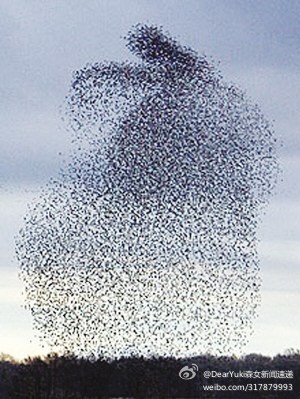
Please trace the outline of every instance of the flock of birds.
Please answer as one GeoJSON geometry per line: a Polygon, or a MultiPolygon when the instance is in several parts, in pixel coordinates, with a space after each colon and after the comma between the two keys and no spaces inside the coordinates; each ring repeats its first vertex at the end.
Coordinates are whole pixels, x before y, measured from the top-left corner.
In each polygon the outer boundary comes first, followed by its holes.
{"type": "Polygon", "coordinates": [[[266,203],[275,185],[277,172],[276,141],[273,130],[256,105],[236,86],[226,83],[209,59],[178,43],[157,26],[137,25],[126,35],[127,46],[140,62],[106,62],[89,65],[74,73],[73,82],[66,100],[64,117],[68,126],[73,132],[75,150],[67,167],[45,187],[37,201],[31,205],[17,240],[17,252],[26,294],[26,303],[32,314],[38,335],[52,347],[80,355],[112,358],[135,355],[190,356],[202,353],[225,353],[235,351],[247,342],[260,296],[260,277],[256,246],[256,230],[261,210],[266,203]]]}

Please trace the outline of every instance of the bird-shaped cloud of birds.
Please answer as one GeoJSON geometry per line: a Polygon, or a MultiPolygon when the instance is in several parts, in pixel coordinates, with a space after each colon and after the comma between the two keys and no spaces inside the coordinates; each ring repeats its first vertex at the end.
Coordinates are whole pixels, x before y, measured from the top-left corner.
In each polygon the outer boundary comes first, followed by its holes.
{"type": "Polygon", "coordinates": [[[136,25],[127,35],[127,48],[139,58],[138,62],[103,62],[89,65],[75,72],[70,90],[66,99],[64,115],[68,128],[72,130],[76,149],[68,166],[46,186],[39,198],[29,209],[24,225],[17,238],[16,248],[26,295],[26,302],[31,312],[38,335],[51,346],[80,355],[91,355],[112,358],[135,355],[189,356],[207,352],[214,353],[235,352],[247,342],[260,296],[260,276],[256,245],[256,232],[262,207],[266,204],[276,182],[278,167],[276,151],[277,146],[272,127],[255,104],[236,86],[226,83],[212,61],[177,42],[157,26],[136,25]]]}

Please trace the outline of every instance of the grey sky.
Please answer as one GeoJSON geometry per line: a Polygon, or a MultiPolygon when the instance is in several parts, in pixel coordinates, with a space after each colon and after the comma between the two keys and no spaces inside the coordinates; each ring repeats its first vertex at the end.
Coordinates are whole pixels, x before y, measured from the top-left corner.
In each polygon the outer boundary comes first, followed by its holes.
{"type": "MultiPolygon", "coordinates": [[[[272,307],[272,292],[293,292],[296,296],[285,303],[285,312],[292,318],[296,298],[299,306],[299,257],[295,254],[300,242],[299,215],[300,182],[298,177],[300,168],[299,109],[300,78],[299,74],[300,52],[300,2],[296,0],[111,0],[75,0],[71,1],[51,0],[44,1],[34,0],[0,0],[0,43],[1,47],[0,70],[0,116],[1,120],[0,143],[0,184],[3,188],[1,195],[0,252],[1,288],[0,301],[0,345],[4,335],[18,327],[12,321],[11,328],[7,324],[7,315],[13,311],[29,332],[29,318],[16,309],[16,303],[12,298],[20,290],[16,276],[17,265],[13,258],[13,237],[19,227],[22,215],[29,197],[22,189],[35,190],[58,172],[63,157],[59,156],[59,152],[68,153],[71,139],[68,132],[63,129],[58,110],[67,92],[73,70],[84,66],[87,62],[132,59],[121,38],[125,35],[131,26],[139,22],[146,22],[161,25],[183,43],[220,61],[220,68],[226,80],[238,83],[261,108],[269,119],[274,121],[275,128],[282,140],[281,159],[283,170],[282,179],[261,226],[261,257],[266,295],[263,299],[263,313],[272,307]],[[12,186],[22,187],[21,191],[10,191],[12,186]],[[10,288],[5,288],[4,279],[8,279],[10,288]],[[264,306],[264,298],[268,298],[268,304],[264,306]]],[[[295,345],[295,341],[279,343],[276,348],[274,335],[274,346],[267,350],[276,352],[295,345]]],[[[263,351],[264,345],[259,346],[260,335],[252,348],[263,351]]],[[[270,316],[275,324],[276,313],[270,316]]],[[[274,295],[273,299],[278,301],[280,296],[274,295]]],[[[263,329],[261,321],[258,329],[263,329]]]]}
{"type": "Polygon", "coordinates": [[[255,100],[260,102],[263,108],[271,119],[277,118],[278,131],[284,135],[284,155],[295,155],[300,146],[296,128],[300,118],[296,110],[300,83],[297,68],[300,56],[297,46],[300,41],[300,4],[296,1],[237,1],[175,0],[159,1],[140,0],[78,1],[66,2],[55,0],[50,2],[2,0],[1,5],[0,39],[2,48],[1,67],[1,114],[2,128],[0,152],[2,170],[7,179],[34,181],[47,179],[57,168],[59,162],[58,151],[68,148],[69,138],[67,132],[57,129],[60,122],[57,110],[67,91],[73,70],[91,62],[107,59],[125,59],[130,57],[121,38],[134,23],[147,21],[161,24],[184,43],[221,61],[221,68],[226,78],[241,84],[255,100]]]}

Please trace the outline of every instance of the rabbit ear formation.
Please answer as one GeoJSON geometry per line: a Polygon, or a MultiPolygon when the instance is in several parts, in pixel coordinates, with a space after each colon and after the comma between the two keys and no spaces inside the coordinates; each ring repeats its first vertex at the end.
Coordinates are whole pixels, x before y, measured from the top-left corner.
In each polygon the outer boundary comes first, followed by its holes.
{"type": "Polygon", "coordinates": [[[100,355],[108,358],[135,355],[191,356],[206,352],[222,353],[235,352],[247,342],[259,300],[260,277],[256,249],[256,230],[261,206],[266,204],[275,184],[278,170],[275,138],[272,128],[256,105],[251,104],[243,92],[223,80],[206,58],[179,44],[156,26],[137,25],[127,35],[127,47],[141,59],[136,63],[96,63],[76,72],[66,103],[66,115],[78,143],[69,166],[48,185],[28,214],[17,241],[17,251],[28,304],[40,337],[54,347],[84,355],[100,355]]]}
{"type": "Polygon", "coordinates": [[[182,46],[173,39],[165,34],[162,29],[156,26],[136,25],[128,34],[126,38],[127,40],[127,46],[132,53],[136,55],[144,61],[160,63],[172,63],[177,65],[175,66],[190,67],[197,63],[197,54],[192,50],[186,47],[182,46]]]}
{"type": "MultiPolygon", "coordinates": [[[[213,66],[209,64],[206,58],[199,56],[196,52],[189,48],[181,45],[170,36],[166,35],[161,27],[144,25],[137,24],[126,36],[127,46],[130,51],[144,62],[150,66],[159,66],[161,69],[166,68],[170,77],[175,74],[177,79],[183,74],[186,78],[194,78],[199,77],[204,79],[208,79],[207,74],[212,74],[214,70],[213,66]]],[[[173,80],[173,86],[177,82],[173,80]]]]}

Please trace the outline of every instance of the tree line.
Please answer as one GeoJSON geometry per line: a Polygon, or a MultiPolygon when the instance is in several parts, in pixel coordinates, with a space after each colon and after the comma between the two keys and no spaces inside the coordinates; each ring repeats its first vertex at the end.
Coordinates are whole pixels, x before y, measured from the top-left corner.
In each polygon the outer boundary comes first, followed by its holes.
{"type": "Polygon", "coordinates": [[[216,357],[208,355],[180,359],[159,357],[155,358],[132,357],[109,361],[99,358],[79,358],[73,355],[60,355],[52,353],[44,357],[31,357],[19,362],[7,355],[0,355],[0,399],[75,399],[122,398],[229,398],[273,398],[288,399],[300,397],[300,352],[291,350],[285,354],[269,357],[253,354],[239,358],[235,357],[216,357]],[[257,379],[240,377],[216,378],[204,379],[203,372],[208,370],[221,372],[232,371],[265,371],[272,370],[293,372],[293,378],[263,378],[257,379]],[[255,392],[204,391],[203,385],[211,385],[217,383],[221,385],[257,383],[255,392]],[[193,379],[185,379],[178,377],[181,368],[195,364],[198,369],[193,379]],[[259,384],[293,384],[293,390],[267,390],[259,389],[259,384]]]}

